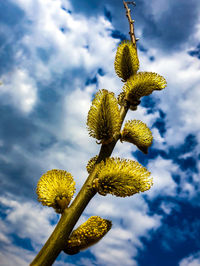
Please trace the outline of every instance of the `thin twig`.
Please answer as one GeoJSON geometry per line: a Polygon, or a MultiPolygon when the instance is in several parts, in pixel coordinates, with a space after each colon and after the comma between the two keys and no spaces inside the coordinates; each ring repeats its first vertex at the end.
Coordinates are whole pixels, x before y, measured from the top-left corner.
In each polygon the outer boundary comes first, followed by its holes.
{"type": "Polygon", "coordinates": [[[133,1],[128,1],[125,3],[130,4],[134,4],[132,5],[136,6],[136,3],[133,1]]]}
{"type": "Polygon", "coordinates": [[[125,9],[126,9],[126,15],[128,19],[130,28],[130,33],[129,31],[130,37],[130,38],[132,42],[135,47],[136,48],[137,48],[136,45],[136,40],[134,32],[134,20],[132,20],[130,12],[130,9],[128,8],[128,4],[131,4],[136,5],[135,2],[131,1],[132,2],[127,2],[123,1],[125,9]]]}

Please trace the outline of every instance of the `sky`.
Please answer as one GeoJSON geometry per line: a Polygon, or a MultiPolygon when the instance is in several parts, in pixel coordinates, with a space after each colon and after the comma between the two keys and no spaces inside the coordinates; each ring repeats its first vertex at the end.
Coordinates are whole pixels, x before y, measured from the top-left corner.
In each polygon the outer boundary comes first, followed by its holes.
{"type": "MultiPolygon", "coordinates": [[[[36,187],[39,179],[47,170],[60,169],[70,172],[76,181],[76,195],[87,177],[86,165],[89,159],[99,153],[100,147],[93,138],[89,137],[86,126],[87,115],[94,95],[100,88],[114,92],[116,96],[122,91],[123,84],[114,72],[114,61],[117,47],[121,41],[129,39],[129,27],[122,0],[84,0],[80,1],[64,0],[0,0],[0,80],[2,84],[0,88],[0,247],[0,260],[2,266],[27,265],[32,261],[50,235],[59,220],[59,216],[50,208],[41,205],[37,200],[36,187]]],[[[130,143],[117,143],[112,156],[136,160],[149,170],[154,180],[154,186],[148,191],[124,199],[109,195],[105,197],[96,195],[88,205],[77,224],[77,227],[91,216],[96,215],[112,221],[113,227],[99,243],[76,255],[71,256],[61,253],[54,264],[56,266],[123,266],[196,266],[200,265],[200,162],[200,104],[200,0],[136,0],[136,7],[131,6],[131,15],[135,22],[135,36],[140,39],[137,43],[141,71],[155,72],[165,77],[168,86],[162,91],[155,91],[152,95],[143,97],[136,112],[129,111],[125,119],[139,119],[146,123],[153,133],[154,140],[147,156],[130,143]]]]}

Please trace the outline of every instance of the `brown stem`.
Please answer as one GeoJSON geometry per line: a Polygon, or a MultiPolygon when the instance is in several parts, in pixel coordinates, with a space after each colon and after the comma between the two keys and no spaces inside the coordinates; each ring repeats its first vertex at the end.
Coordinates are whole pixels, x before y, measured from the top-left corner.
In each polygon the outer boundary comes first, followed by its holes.
{"type": "Polygon", "coordinates": [[[136,40],[134,32],[134,20],[132,20],[130,13],[130,9],[128,8],[128,4],[135,3],[133,2],[127,2],[123,1],[124,6],[126,10],[126,15],[128,19],[129,23],[130,30],[129,35],[130,33],[130,38],[132,42],[135,47],[136,48],[137,48],[136,45],[136,40]]]}

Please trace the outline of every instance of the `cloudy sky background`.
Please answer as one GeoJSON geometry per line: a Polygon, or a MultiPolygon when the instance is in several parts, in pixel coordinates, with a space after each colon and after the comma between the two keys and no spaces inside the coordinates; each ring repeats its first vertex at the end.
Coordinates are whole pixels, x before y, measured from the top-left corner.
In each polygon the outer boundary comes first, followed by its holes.
{"type": "MultiPolygon", "coordinates": [[[[38,180],[42,174],[51,169],[63,169],[68,171],[75,177],[77,192],[87,177],[85,166],[90,158],[98,154],[100,146],[89,136],[86,127],[87,114],[94,94],[100,89],[107,89],[119,95],[123,84],[115,74],[113,65],[117,46],[123,39],[129,39],[129,28],[122,0],[87,0],[82,1],[54,0],[0,0],[0,80],[4,83],[0,87],[0,200],[0,261],[3,266],[19,265],[24,266],[30,263],[50,235],[60,217],[49,208],[39,205],[35,191],[38,180]]],[[[117,198],[113,196],[95,196],[84,212],[78,224],[83,222],[94,214],[113,221],[113,227],[103,240],[88,250],[71,257],[61,253],[54,265],[109,266],[162,265],[195,266],[200,265],[200,187],[199,183],[200,107],[200,0],[155,0],[149,1],[137,0],[137,6],[132,11],[132,16],[135,20],[136,37],[140,38],[138,48],[140,63],[140,71],[153,71],[164,76],[169,84],[162,92],[154,92],[152,96],[144,97],[137,111],[128,113],[127,119],[140,119],[150,127],[153,133],[154,141],[148,155],[144,155],[129,143],[118,143],[112,155],[136,160],[148,168],[154,178],[154,185],[150,191],[127,198],[117,198]]]]}

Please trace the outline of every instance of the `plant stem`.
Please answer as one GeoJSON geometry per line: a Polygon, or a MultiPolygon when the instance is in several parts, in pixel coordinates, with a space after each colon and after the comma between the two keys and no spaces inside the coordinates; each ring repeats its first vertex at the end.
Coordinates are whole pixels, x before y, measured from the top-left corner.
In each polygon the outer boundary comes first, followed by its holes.
{"type": "MultiPolygon", "coordinates": [[[[92,173],[88,177],[78,194],[70,206],[70,207],[64,210],[59,221],[51,235],[40,251],[30,265],[33,266],[48,266],[52,265],[60,253],[64,248],[66,244],[70,234],[82,213],[90,201],[96,193],[96,191],[93,187],[93,181],[95,178],[97,170],[97,167],[95,167],[92,173]]],[[[98,157],[96,164],[110,156],[120,136],[121,135],[117,134],[112,142],[108,144],[102,144],[98,157]]],[[[128,17],[130,28],[130,34],[131,40],[136,49],[136,38],[135,40],[133,21],[130,15],[130,10],[128,7],[129,2],[123,1],[124,5],[126,9],[126,16],[128,17]]],[[[126,105],[121,107],[120,112],[121,122],[121,126],[123,122],[130,105],[127,101],[126,105]]]]}
{"type": "MultiPolygon", "coordinates": [[[[69,208],[65,209],[58,223],[53,232],[43,247],[30,265],[33,266],[49,266],[53,264],[57,257],[63,249],[67,242],[67,240],[75,225],[84,210],[90,201],[96,193],[93,187],[93,181],[96,175],[97,169],[96,166],[93,171],[89,176],[76,197],[69,208]]],[[[119,138],[118,134],[115,139],[111,143],[103,145],[101,147],[98,158],[96,163],[98,163],[111,155],[114,148],[119,138]]],[[[122,124],[124,119],[129,108],[129,103],[125,106],[121,107],[120,113],[122,124]]]]}
{"type": "Polygon", "coordinates": [[[134,32],[134,20],[132,20],[130,13],[130,9],[128,8],[128,4],[133,3],[135,2],[127,2],[123,1],[124,6],[126,10],[126,15],[128,19],[129,23],[130,30],[129,35],[130,33],[130,38],[132,42],[135,47],[136,48],[137,48],[136,45],[136,40],[134,32]]]}

